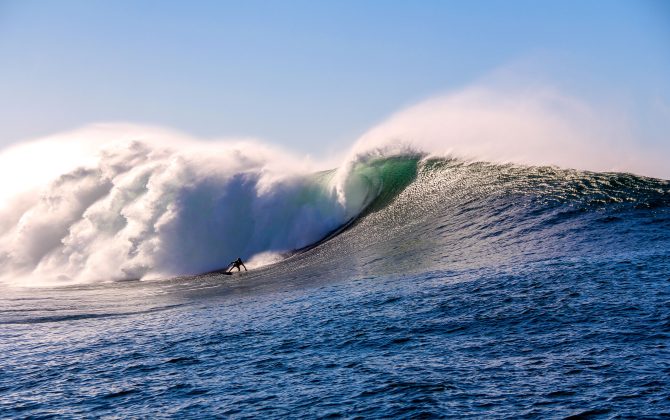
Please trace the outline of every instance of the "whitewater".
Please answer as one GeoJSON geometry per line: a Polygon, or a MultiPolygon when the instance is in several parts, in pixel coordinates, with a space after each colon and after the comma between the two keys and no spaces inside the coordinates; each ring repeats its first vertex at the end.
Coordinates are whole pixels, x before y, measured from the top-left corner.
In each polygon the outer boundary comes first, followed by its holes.
{"type": "Polygon", "coordinates": [[[513,94],[474,88],[409,107],[370,129],[340,155],[327,159],[305,158],[256,139],[203,140],[162,128],[122,124],[99,124],[0,150],[0,292],[0,363],[0,410],[10,417],[91,416],[154,417],[317,417],[651,417],[669,416],[670,272],[670,183],[665,150],[639,147],[623,122],[549,89],[513,94]],[[250,271],[226,277],[216,272],[239,255],[250,271]]]}

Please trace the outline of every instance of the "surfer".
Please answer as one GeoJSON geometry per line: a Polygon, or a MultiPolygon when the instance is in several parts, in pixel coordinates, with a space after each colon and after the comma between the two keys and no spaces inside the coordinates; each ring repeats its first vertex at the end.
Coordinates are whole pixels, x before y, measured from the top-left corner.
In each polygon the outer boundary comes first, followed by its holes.
{"type": "Polygon", "coordinates": [[[235,261],[231,262],[228,267],[230,267],[225,271],[230,272],[235,268],[239,269],[238,270],[238,272],[241,271],[240,268],[240,266],[244,267],[245,271],[248,271],[246,267],[243,263],[240,257],[238,257],[235,261]]]}

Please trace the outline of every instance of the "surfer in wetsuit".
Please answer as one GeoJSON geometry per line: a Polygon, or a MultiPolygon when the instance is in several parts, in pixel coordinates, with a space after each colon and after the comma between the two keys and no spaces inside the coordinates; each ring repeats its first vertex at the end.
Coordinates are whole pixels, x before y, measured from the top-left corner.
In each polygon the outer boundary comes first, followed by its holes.
{"type": "Polygon", "coordinates": [[[238,272],[241,271],[240,268],[240,266],[244,267],[245,271],[248,271],[242,261],[241,258],[238,257],[237,259],[229,264],[229,267],[227,271],[231,271],[235,268],[239,269],[238,270],[238,272]]]}

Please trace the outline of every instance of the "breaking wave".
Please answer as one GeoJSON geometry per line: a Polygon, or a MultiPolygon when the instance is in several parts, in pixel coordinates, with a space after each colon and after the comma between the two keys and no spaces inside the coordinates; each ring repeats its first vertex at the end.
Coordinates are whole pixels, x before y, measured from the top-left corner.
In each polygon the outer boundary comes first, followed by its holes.
{"type": "MultiPolygon", "coordinates": [[[[156,278],[202,273],[226,267],[227,262],[239,256],[257,266],[274,262],[295,250],[304,249],[334,235],[361,216],[384,208],[434,160],[468,165],[471,161],[516,162],[533,165],[554,165],[597,170],[627,170],[667,177],[655,159],[645,154],[633,154],[625,147],[598,154],[600,143],[589,141],[591,135],[606,136],[606,131],[584,130],[583,106],[545,92],[538,96],[503,100],[489,92],[474,90],[421,104],[395,116],[364,134],[342,162],[315,163],[253,140],[202,142],[179,133],[134,126],[96,126],[4,150],[0,155],[0,175],[3,181],[0,197],[0,282],[32,285],[156,278]]],[[[468,192],[479,191],[474,177],[468,184],[468,192]]],[[[417,203],[428,198],[415,197],[417,203]]]]}
{"type": "Polygon", "coordinates": [[[2,222],[6,230],[3,234],[0,255],[4,281],[29,276],[33,282],[119,280],[201,273],[221,268],[237,256],[247,259],[257,254],[289,251],[308,246],[356,217],[380,193],[385,164],[359,165],[340,181],[335,170],[309,172],[291,165],[290,159],[284,162],[291,170],[278,171],[268,159],[271,153],[259,145],[233,144],[220,147],[210,155],[157,146],[149,142],[131,141],[102,148],[96,166],[78,167],[59,176],[38,193],[22,197],[3,209],[2,222]]]}

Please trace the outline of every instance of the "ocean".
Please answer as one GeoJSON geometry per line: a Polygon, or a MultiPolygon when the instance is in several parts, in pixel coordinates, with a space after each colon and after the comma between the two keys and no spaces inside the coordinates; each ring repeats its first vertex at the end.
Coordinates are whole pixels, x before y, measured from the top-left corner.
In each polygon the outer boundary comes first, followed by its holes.
{"type": "Polygon", "coordinates": [[[602,173],[537,166],[473,162],[408,153],[356,162],[346,172],[326,170],[279,179],[265,179],[262,171],[236,169],[225,173],[136,146],[119,155],[108,154],[96,168],[74,170],[58,178],[45,194],[2,214],[5,248],[0,248],[4,279],[0,294],[0,416],[4,418],[93,417],[127,418],[198,417],[253,418],[355,417],[378,418],[662,418],[670,415],[670,181],[622,173],[602,173]],[[240,255],[251,269],[227,277],[215,272],[240,255]]]}

